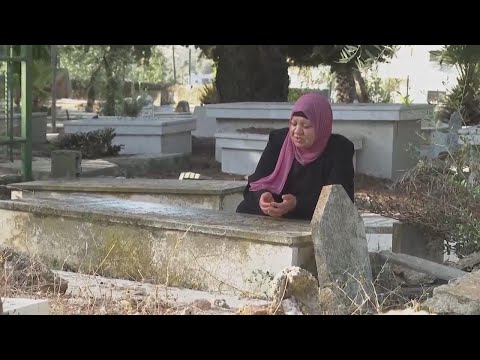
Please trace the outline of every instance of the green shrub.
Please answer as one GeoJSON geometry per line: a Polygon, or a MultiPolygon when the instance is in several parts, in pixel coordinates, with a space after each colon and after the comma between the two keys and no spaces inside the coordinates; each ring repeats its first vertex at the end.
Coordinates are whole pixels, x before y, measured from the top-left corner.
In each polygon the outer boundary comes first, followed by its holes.
{"type": "Polygon", "coordinates": [[[57,143],[57,147],[60,149],[81,151],[83,158],[89,159],[107,156],[116,156],[125,145],[112,145],[112,141],[116,135],[113,128],[104,129],[83,133],[79,133],[62,135],[57,143]]]}

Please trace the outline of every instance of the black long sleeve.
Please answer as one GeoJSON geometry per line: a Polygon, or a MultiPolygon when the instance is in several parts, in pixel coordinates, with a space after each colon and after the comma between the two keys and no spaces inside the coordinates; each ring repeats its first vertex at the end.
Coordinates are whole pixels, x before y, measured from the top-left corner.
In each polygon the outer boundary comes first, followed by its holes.
{"type": "Polygon", "coordinates": [[[354,170],[353,161],[354,151],[354,147],[353,143],[349,142],[345,142],[339,150],[337,154],[334,158],[333,165],[325,185],[330,185],[339,184],[343,186],[346,192],[350,198],[353,203],[354,201],[354,170]]]}
{"type": "Polygon", "coordinates": [[[354,200],[354,170],[353,165],[354,145],[349,141],[343,141],[336,144],[335,148],[330,151],[336,155],[331,157],[327,168],[329,172],[324,182],[320,177],[317,181],[311,182],[310,187],[307,192],[301,192],[294,194],[297,199],[297,205],[295,209],[284,216],[288,218],[301,219],[311,219],[315,210],[323,186],[337,184],[342,185],[353,203],[354,200]]]}
{"type": "Polygon", "coordinates": [[[248,177],[248,183],[244,191],[244,198],[251,210],[258,214],[263,214],[260,208],[259,203],[260,198],[263,193],[269,191],[265,189],[257,191],[250,191],[250,184],[264,177],[269,175],[274,171],[283,141],[279,143],[277,133],[271,131],[268,142],[257,165],[255,172],[248,177]]]}
{"type": "MultiPolygon", "coordinates": [[[[283,216],[286,218],[311,220],[323,186],[334,184],[341,184],[353,202],[354,196],[354,176],[353,161],[354,147],[352,142],[343,136],[333,133],[323,153],[314,161],[304,166],[294,160],[293,164],[281,194],[272,194],[276,202],[282,202],[281,195],[288,194],[294,195],[297,200],[296,208],[283,216]]],[[[274,171],[283,142],[288,133],[288,128],[271,131],[268,143],[261,157],[254,173],[248,179],[248,183],[244,191],[244,199],[237,209],[237,212],[264,215],[259,206],[259,198],[267,189],[254,192],[250,191],[250,183],[269,175],[274,171]]]]}

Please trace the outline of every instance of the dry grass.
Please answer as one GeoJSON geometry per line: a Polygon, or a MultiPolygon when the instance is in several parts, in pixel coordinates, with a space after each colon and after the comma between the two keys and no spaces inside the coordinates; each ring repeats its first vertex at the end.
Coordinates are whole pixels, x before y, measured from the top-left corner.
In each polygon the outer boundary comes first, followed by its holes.
{"type": "Polygon", "coordinates": [[[376,186],[363,186],[356,194],[357,205],[361,208],[408,223],[414,223],[422,225],[432,238],[442,239],[445,243],[447,253],[454,253],[461,258],[473,252],[480,250],[480,224],[477,219],[480,218],[480,179],[476,178],[471,170],[479,167],[478,158],[478,149],[470,149],[466,148],[452,154],[447,154],[441,159],[422,161],[395,183],[381,183],[376,186]]]}
{"type": "MultiPolygon", "coordinates": [[[[279,315],[283,314],[283,310],[279,303],[268,306],[242,306],[238,309],[225,309],[214,311],[206,311],[191,304],[179,303],[174,297],[169,295],[168,290],[163,286],[148,285],[155,291],[146,291],[138,282],[136,286],[122,286],[116,283],[116,279],[109,280],[98,276],[74,275],[80,277],[66,293],[60,293],[56,287],[46,291],[38,288],[13,283],[9,281],[3,282],[1,297],[17,297],[37,299],[48,299],[50,308],[50,314],[57,315],[158,315],[181,314],[274,314],[279,315]]],[[[359,305],[351,299],[351,303],[348,307],[348,314],[382,314],[391,310],[408,309],[415,311],[427,296],[427,292],[413,299],[403,295],[399,286],[390,290],[380,285],[380,273],[375,280],[375,288],[373,300],[369,297],[365,289],[361,287],[364,292],[361,297],[367,300],[359,305]]],[[[5,271],[7,267],[3,266],[2,280],[13,277],[11,272],[5,271]]],[[[323,314],[338,314],[339,312],[326,310],[323,314]]],[[[340,294],[343,290],[337,287],[336,294],[340,294]]],[[[28,269],[23,269],[29,277],[28,269]]],[[[385,267],[384,272],[389,270],[385,267]]],[[[285,290],[282,296],[283,301],[285,290]]]]}
{"type": "Polygon", "coordinates": [[[0,297],[43,299],[49,299],[51,314],[131,314],[135,313],[146,314],[163,314],[171,307],[160,294],[145,296],[140,296],[131,291],[124,291],[124,295],[112,296],[113,291],[92,291],[91,282],[79,287],[75,295],[66,293],[67,287],[65,281],[45,266],[37,256],[20,254],[4,247],[0,251],[0,297]]]}

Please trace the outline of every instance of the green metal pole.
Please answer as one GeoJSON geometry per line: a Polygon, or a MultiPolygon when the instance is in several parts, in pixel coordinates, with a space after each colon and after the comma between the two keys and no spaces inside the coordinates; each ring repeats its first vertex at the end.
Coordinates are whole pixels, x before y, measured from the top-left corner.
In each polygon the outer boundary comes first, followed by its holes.
{"type": "MultiPolygon", "coordinates": [[[[7,62],[7,69],[6,76],[8,80],[6,78],[7,91],[5,95],[6,102],[5,108],[9,110],[6,110],[7,128],[9,140],[12,141],[8,147],[10,161],[13,162],[13,150],[14,146],[13,144],[14,130],[13,91],[14,87],[13,74],[13,70],[14,62],[7,62]]],[[[9,45],[9,51],[10,57],[13,57],[13,46],[9,45]]]]}
{"type": "Polygon", "coordinates": [[[32,126],[32,51],[32,45],[21,45],[21,54],[24,59],[21,63],[21,137],[25,139],[25,141],[21,146],[22,167],[21,172],[24,181],[32,181],[32,136],[31,132],[32,126]]]}

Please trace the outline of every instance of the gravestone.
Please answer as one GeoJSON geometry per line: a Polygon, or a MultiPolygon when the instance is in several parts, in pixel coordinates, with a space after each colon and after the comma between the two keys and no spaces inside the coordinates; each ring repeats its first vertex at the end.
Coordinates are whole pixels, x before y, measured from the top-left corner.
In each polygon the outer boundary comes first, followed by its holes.
{"type": "Polygon", "coordinates": [[[154,108],[152,103],[147,103],[149,104],[144,105],[139,113],[140,114],[136,117],[144,117],[142,118],[149,117],[153,117],[154,115],[154,108]]]}
{"type": "Polygon", "coordinates": [[[58,150],[56,151],[52,151],[51,156],[51,178],[78,178],[81,173],[81,152],[73,150],[58,150]]]}
{"type": "Polygon", "coordinates": [[[311,222],[313,243],[320,289],[332,283],[344,293],[347,301],[358,306],[368,303],[368,299],[373,299],[372,275],[364,224],[362,219],[356,208],[341,185],[331,185],[323,187],[311,222]]]}
{"type": "Polygon", "coordinates": [[[183,100],[181,101],[179,101],[175,109],[175,112],[189,113],[190,111],[189,103],[187,101],[183,100]]]}
{"type": "Polygon", "coordinates": [[[462,127],[463,122],[461,114],[457,111],[455,111],[451,116],[448,123],[449,127],[448,126],[447,143],[447,147],[449,151],[455,151],[459,146],[458,141],[459,143],[459,136],[458,132],[462,127]]]}
{"type": "Polygon", "coordinates": [[[450,130],[455,131],[456,131],[462,128],[463,121],[462,118],[461,114],[457,111],[455,111],[451,116],[448,123],[450,130]]]}
{"type": "Polygon", "coordinates": [[[143,105],[137,117],[154,117],[154,110],[153,99],[151,95],[147,94],[143,94],[143,95],[137,97],[137,103],[142,103],[143,105]]]}

